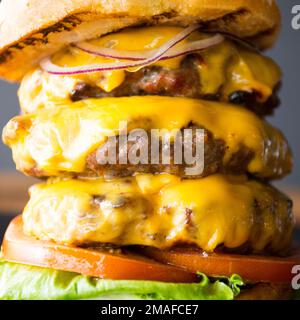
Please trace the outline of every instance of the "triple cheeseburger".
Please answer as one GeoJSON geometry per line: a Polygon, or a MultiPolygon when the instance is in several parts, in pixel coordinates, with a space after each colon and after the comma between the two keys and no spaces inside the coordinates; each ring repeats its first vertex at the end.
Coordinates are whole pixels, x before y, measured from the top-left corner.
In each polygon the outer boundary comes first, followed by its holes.
{"type": "MultiPolygon", "coordinates": [[[[11,222],[3,241],[0,265],[0,298],[5,299],[75,299],[98,298],[199,299],[281,299],[291,297],[291,270],[298,260],[292,254],[291,243],[294,224],[291,200],[269,184],[271,180],[282,178],[292,171],[292,156],[288,143],[282,133],[264,120],[280,104],[277,94],[282,74],[276,63],[259,52],[274,44],[280,25],[280,15],[275,1],[254,0],[218,1],[156,1],[144,0],[102,1],[66,1],[32,0],[25,2],[3,0],[0,6],[0,76],[11,81],[21,81],[19,93],[21,114],[10,121],[3,130],[3,140],[12,150],[17,169],[26,174],[44,180],[30,189],[30,199],[22,215],[11,222]],[[131,146],[129,141],[123,149],[117,148],[116,162],[105,164],[99,155],[111,137],[120,138],[119,123],[128,123],[128,130],[143,129],[149,136],[152,129],[181,131],[203,129],[204,169],[196,175],[187,175],[188,162],[177,163],[173,157],[169,163],[121,163],[120,158],[128,155],[131,146]]],[[[164,149],[163,143],[158,154],[160,160],[164,149]]],[[[137,139],[140,145],[146,143],[144,139],[137,139]]],[[[196,143],[197,136],[193,135],[192,143],[196,143]]],[[[152,152],[147,144],[147,154],[152,152]]]]}

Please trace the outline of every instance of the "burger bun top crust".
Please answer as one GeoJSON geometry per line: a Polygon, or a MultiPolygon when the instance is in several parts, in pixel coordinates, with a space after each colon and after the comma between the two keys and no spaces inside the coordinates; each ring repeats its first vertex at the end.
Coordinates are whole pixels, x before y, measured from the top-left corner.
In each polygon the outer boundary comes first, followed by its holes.
{"type": "Polygon", "coordinates": [[[0,77],[12,81],[18,81],[45,56],[52,54],[70,43],[90,39],[131,26],[152,25],[162,24],[166,25],[185,26],[198,23],[206,30],[217,32],[225,32],[253,42],[261,49],[269,48],[276,40],[280,27],[280,14],[275,0],[138,0],[13,0],[2,0],[0,7],[0,77]]]}

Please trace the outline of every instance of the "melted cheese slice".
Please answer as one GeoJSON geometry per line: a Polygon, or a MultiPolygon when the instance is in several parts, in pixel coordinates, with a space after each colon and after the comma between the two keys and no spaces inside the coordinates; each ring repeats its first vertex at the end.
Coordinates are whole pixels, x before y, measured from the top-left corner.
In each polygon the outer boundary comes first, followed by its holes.
{"type": "Polygon", "coordinates": [[[281,132],[274,128],[266,122],[245,109],[230,105],[183,98],[159,97],[129,97],[119,98],[89,99],[59,108],[54,108],[31,114],[16,117],[9,122],[5,128],[3,134],[3,141],[12,148],[14,160],[19,170],[29,173],[34,170],[46,176],[55,176],[66,172],[77,173],[85,173],[87,156],[96,150],[106,142],[108,137],[118,135],[121,122],[128,121],[128,131],[139,128],[146,130],[155,129],[180,130],[192,122],[210,131],[216,139],[222,139],[226,145],[226,151],[224,159],[224,165],[231,161],[235,154],[245,147],[253,152],[253,157],[248,166],[247,171],[260,177],[275,178],[285,175],[291,170],[291,153],[287,142],[281,132]]]}
{"type": "MultiPolygon", "coordinates": [[[[270,96],[281,77],[281,72],[278,66],[270,59],[257,53],[245,49],[227,40],[216,46],[200,52],[203,62],[199,66],[199,74],[201,85],[198,90],[200,95],[218,95],[222,101],[227,101],[231,93],[240,90],[250,92],[259,92],[260,102],[265,102],[270,96]]],[[[38,68],[26,75],[23,80],[19,92],[20,103],[23,112],[32,112],[45,107],[51,107],[71,102],[70,95],[78,83],[86,83],[100,88],[106,92],[111,92],[122,84],[126,76],[126,72],[133,72],[138,69],[119,70],[71,76],[63,76],[51,75],[38,68]]],[[[157,26],[143,28],[127,29],[118,33],[114,33],[91,41],[93,45],[121,50],[151,50],[157,48],[183,30],[177,27],[157,26]]],[[[114,62],[114,60],[88,54],[74,47],[68,47],[53,56],[53,61],[61,66],[75,66],[98,63],[114,62]]],[[[178,69],[184,56],[177,58],[157,62],[154,64],[169,69],[178,69]]],[[[206,37],[203,33],[196,32],[177,46],[206,37]]]]}
{"type": "Polygon", "coordinates": [[[160,248],[168,248],[181,243],[195,244],[206,251],[212,251],[218,246],[223,244],[228,248],[237,248],[246,244],[255,252],[261,252],[266,248],[274,253],[282,253],[289,248],[294,221],[290,211],[290,200],[271,187],[243,177],[216,175],[197,180],[181,180],[177,177],[163,174],[155,176],[151,175],[139,175],[135,177],[108,182],[99,179],[93,180],[53,180],[33,186],[30,190],[30,200],[23,213],[25,232],[38,238],[66,244],[101,243],[110,243],[118,245],[145,245],[160,248]]]}

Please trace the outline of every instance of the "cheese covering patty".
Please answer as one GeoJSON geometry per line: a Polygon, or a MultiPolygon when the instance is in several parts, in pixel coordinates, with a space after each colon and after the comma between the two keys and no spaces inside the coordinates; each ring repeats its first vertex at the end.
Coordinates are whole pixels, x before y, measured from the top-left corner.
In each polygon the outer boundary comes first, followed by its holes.
{"type": "MultiPolygon", "coordinates": [[[[198,98],[243,104],[260,114],[271,113],[273,108],[272,96],[281,79],[281,71],[279,67],[272,59],[229,40],[225,40],[223,43],[195,53],[157,62],[146,67],[130,68],[126,70],[115,70],[77,75],[71,75],[59,76],[50,74],[40,68],[36,68],[27,74],[22,81],[19,93],[20,102],[23,112],[29,113],[46,108],[56,107],[86,98],[100,98],[110,96],[154,95],[179,96],[198,98]]],[[[152,26],[127,29],[89,41],[94,46],[128,51],[137,50],[146,53],[159,47],[183,30],[183,28],[166,26],[152,26]]],[[[118,61],[110,58],[105,58],[84,52],[73,46],[67,46],[52,57],[53,62],[61,66],[67,66],[71,67],[92,64],[102,64],[118,61]]],[[[197,31],[176,46],[179,48],[184,44],[212,36],[197,31]]]]}
{"type": "Polygon", "coordinates": [[[258,253],[269,252],[275,254],[284,254],[290,245],[294,221],[291,211],[291,200],[272,187],[242,176],[213,175],[206,178],[195,180],[181,180],[177,176],[164,175],[142,175],[110,181],[100,179],[82,180],[50,180],[32,187],[30,200],[23,213],[24,229],[27,234],[44,240],[50,240],[69,245],[95,245],[107,243],[121,246],[130,245],[139,245],[152,246],[163,249],[180,244],[195,245],[206,251],[211,252],[221,245],[229,249],[246,248],[251,252],[258,253]]]}
{"type": "MultiPolygon", "coordinates": [[[[224,146],[224,152],[219,152],[218,156],[223,168],[228,168],[243,161],[243,173],[247,172],[261,178],[281,178],[290,172],[292,167],[292,155],[287,141],[281,132],[251,112],[243,108],[228,104],[185,98],[149,96],[145,97],[133,97],[90,99],[84,100],[57,108],[51,108],[31,114],[21,115],[11,120],[4,129],[3,136],[4,142],[12,148],[14,160],[19,170],[34,176],[61,176],[67,174],[89,175],[88,158],[106,143],[109,137],[120,135],[120,124],[127,122],[128,133],[136,129],[150,130],[155,129],[163,130],[161,138],[168,139],[170,132],[182,130],[191,124],[209,131],[215,141],[220,140],[224,146]]],[[[101,170],[98,171],[96,176],[101,176],[101,170]]],[[[219,171],[220,166],[216,166],[215,171],[219,171]]]]}

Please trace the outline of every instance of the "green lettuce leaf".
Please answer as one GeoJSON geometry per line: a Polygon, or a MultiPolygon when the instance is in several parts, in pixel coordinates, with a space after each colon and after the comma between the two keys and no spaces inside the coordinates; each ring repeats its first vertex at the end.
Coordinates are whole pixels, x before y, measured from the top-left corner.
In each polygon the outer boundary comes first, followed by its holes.
{"type": "Polygon", "coordinates": [[[211,279],[202,274],[199,274],[199,283],[189,284],[180,284],[149,281],[105,280],[83,276],[78,274],[22,265],[7,262],[0,259],[0,299],[17,300],[41,300],[66,299],[70,300],[81,299],[142,299],[165,300],[233,300],[240,291],[240,287],[244,285],[243,281],[239,276],[235,275],[229,278],[211,279]]]}

